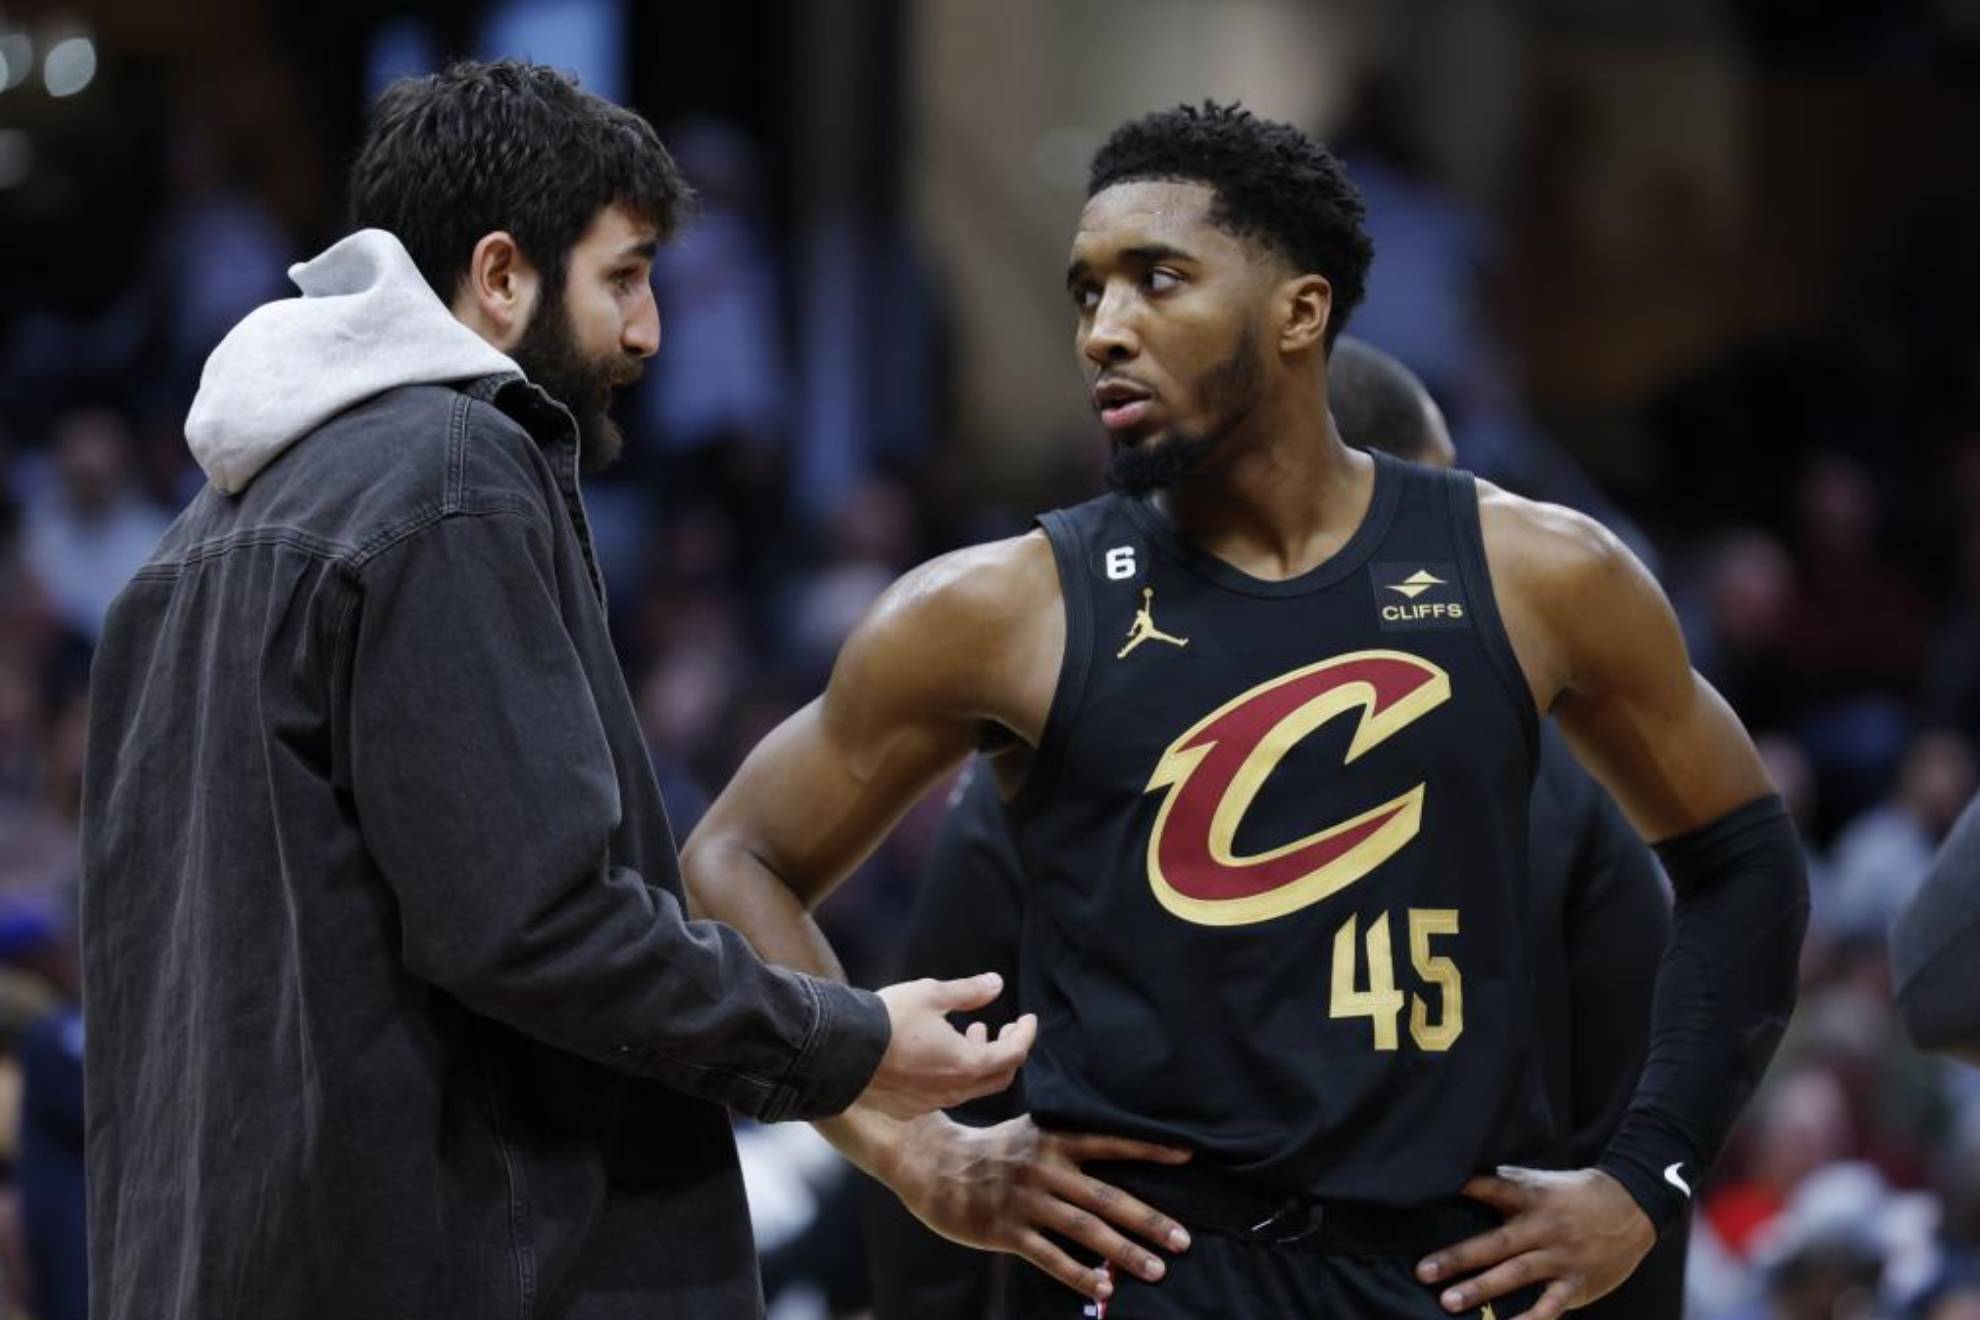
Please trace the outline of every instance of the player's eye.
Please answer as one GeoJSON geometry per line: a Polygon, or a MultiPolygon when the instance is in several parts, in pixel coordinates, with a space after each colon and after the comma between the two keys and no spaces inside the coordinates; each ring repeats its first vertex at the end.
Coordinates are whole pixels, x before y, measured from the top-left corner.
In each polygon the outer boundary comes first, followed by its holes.
{"type": "Polygon", "coordinates": [[[1149,291],[1159,293],[1171,291],[1182,284],[1181,272],[1165,267],[1155,267],[1150,269],[1144,280],[1144,285],[1149,291]]]}
{"type": "Polygon", "coordinates": [[[1083,312],[1091,311],[1097,306],[1099,299],[1099,290],[1097,286],[1089,283],[1074,285],[1069,291],[1076,308],[1083,312]]]}

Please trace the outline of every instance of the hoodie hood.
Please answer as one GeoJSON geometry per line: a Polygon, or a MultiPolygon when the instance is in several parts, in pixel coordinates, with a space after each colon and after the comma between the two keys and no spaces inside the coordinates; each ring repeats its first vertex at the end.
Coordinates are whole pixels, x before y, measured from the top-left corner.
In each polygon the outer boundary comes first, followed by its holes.
{"type": "Polygon", "coordinates": [[[340,412],[388,390],[408,385],[447,383],[521,372],[517,364],[459,321],[436,296],[396,235],[368,228],[344,238],[311,261],[291,266],[289,274],[303,296],[269,303],[253,311],[228,334],[208,358],[185,428],[190,450],[213,486],[235,495],[287,447],[340,412]]]}

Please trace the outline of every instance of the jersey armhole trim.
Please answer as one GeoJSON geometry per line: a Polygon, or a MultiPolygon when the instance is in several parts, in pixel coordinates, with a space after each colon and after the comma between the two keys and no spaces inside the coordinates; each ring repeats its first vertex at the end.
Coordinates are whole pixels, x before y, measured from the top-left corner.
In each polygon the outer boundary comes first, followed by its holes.
{"type": "Polygon", "coordinates": [[[1479,619],[1477,634],[1481,645],[1520,716],[1529,756],[1530,777],[1537,777],[1539,760],[1539,715],[1531,689],[1506,630],[1496,598],[1485,553],[1475,479],[1469,473],[1454,471],[1447,473],[1454,546],[1467,597],[1479,619]]]}
{"type": "Polygon", "coordinates": [[[1046,534],[1053,553],[1065,613],[1066,637],[1059,675],[1037,751],[1017,794],[1006,805],[1012,820],[1022,825],[1046,798],[1057,780],[1074,714],[1083,697],[1091,660],[1092,606],[1081,575],[1082,553],[1079,531],[1063,510],[1052,510],[1038,516],[1037,523],[1046,534]]]}

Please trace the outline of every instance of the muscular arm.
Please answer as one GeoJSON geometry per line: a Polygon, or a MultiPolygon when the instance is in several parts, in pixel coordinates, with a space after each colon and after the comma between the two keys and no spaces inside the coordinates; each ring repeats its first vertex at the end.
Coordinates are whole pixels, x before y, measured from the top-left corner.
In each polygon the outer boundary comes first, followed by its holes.
{"type": "Polygon", "coordinates": [[[1670,607],[1645,569],[1606,531],[1579,515],[1523,501],[1481,486],[1481,521],[1498,600],[1537,703],[1554,715],[1581,762],[1605,785],[1639,833],[1655,842],[1674,890],[1671,932],[1655,985],[1649,1054],[1631,1104],[1597,1168],[1567,1174],[1514,1170],[1469,1183],[1467,1191],[1512,1216],[1505,1227],[1424,1261],[1420,1276],[1432,1281],[1487,1266],[1487,1273],[1445,1291],[1443,1305],[1454,1312],[1538,1279],[1551,1280],[1533,1316],[1546,1320],[1604,1295],[1631,1272],[1655,1240],[1654,1230],[1671,1222],[1714,1157],[1777,1045],[1792,1007],[1808,898],[1798,842],[1747,735],[1728,706],[1691,667],[1670,607]]]}
{"type": "MultiPolygon", "coordinates": [[[[846,641],[824,694],[788,719],[757,746],[693,832],[682,851],[683,878],[695,910],[740,929],[761,956],[777,964],[843,981],[843,969],[810,914],[817,904],[873,851],[916,800],[973,749],[986,722],[999,722],[1034,736],[1044,718],[1025,704],[1022,666],[1053,639],[1036,637],[1035,621],[1049,617],[1064,632],[1049,547],[1037,536],[958,552],[923,565],[890,588],[846,641]]],[[[890,1182],[884,1162],[902,1134],[876,1115],[863,1114],[820,1129],[855,1163],[890,1182]]]]}
{"type": "Polygon", "coordinates": [[[843,979],[837,960],[808,914],[876,848],[907,810],[981,741],[986,725],[1003,725],[1028,743],[1041,732],[1063,645],[1063,618],[1049,546],[1037,535],[946,555],[910,573],[886,593],[846,642],[824,694],[786,721],[759,744],[693,832],[681,854],[684,878],[696,910],[741,929],[764,957],[784,965],[843,979]]]}
{"type": "Polygon", "coordinates": [[[1686,833],[1774,790],[1748,735],[1724,699],[1692,668],[1672,609],[1643,565],[1608,531],[1580,514],[1507,496],[1482,485],[1481,517],[1492,571],[1513,641],[1540,704],[1553,715],[1580,762],[1604,784],[1642,838],[1655,842],[1686,833]]]}
{"type": "Polygon", "coordinates": [[[1604,782],[1642,836],[1656,842],[1675,894],[1672,927],[1653,1002],[1650,1054],[1631,1106],[1602,1163],[1658,1223],[1668,1222],[1713,1159],[1769,1059],[1791,1013],[1807,900],[1798,843],[1749,738],[1728,705],[1692,670],[1670,607],[1646,571],[1610,534],[1586,519],[1528,505],[1521,532],[1531,544],[1514,586],[1539,603],[1559,692],[1552,709],[1580,760],[1604,782]]]}
{"type": "MultiPolygon", "coordinates": [[[[681,857],[684,877],[697,911],[737,926],[765,958],[821,975],[843,977],[835,957],[810,916],[811,909],[868,856],[911,805],[981,741],[986,725],[1002,726],[1028,748],[1041,735],[1064,648],[1063,610],[1052,553],[1040,534],[947,555],[909,574],[885,594],[843,647],[826,692],[761,742],[691,835],[681,857]]],[[[1079,1292],[1104,1296],[1113,1285],[1043,1235],[1050,1228],[1151,1281],[1165,1269],[1157,1257],[1116,1232],[1110,1222],[1176,1250],[1188,1243],[1182,1228],[1142,1203],[1079,1172],[1082,1159],[1186,1159],[1183,1153],[1118,1138],[1041,1133],[1024,1117],[978,1132],[934,1114],[910,1124],[860,1106],[817,1127],[848,1159],[891,1186],[929,1226],[965,1244],[1017,1253],[1079,1292]]]]}

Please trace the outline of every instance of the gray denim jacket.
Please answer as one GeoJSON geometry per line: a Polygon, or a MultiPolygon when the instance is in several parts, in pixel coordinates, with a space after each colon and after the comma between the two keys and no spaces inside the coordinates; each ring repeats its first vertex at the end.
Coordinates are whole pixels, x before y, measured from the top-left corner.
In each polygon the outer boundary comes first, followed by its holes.
{"type": "Polygon", "coordinates": [[[865,1087],[888,1040],[885,1010],[873,995],[762,965],[733,929],[686,919],[668,824],[610,641],[577,484],[577,443],[571,417],[445,312],[393,237],[367,230],[293,272],[307,295],[258,310],[210,360],[187,434],[211,479],[112,609],[93,675],[86,785],[83,919],[92,1314],[110,1320],[245,1317],[733,1317],[761,1312],[747,1214],[725,1107],[766,1120],[837,1113],[865,1087]]]}

